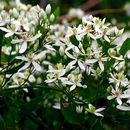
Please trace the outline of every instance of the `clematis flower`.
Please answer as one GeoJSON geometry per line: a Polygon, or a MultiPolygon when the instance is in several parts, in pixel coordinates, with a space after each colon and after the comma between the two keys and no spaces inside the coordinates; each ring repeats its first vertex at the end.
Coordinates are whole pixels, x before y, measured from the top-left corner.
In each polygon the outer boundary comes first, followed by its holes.
{"type": "Polygon", "coordinates": [[[41,59],[44,54],[44,52],[42,52],[38,54],[31,54],[26,56],[22,55],[24,56],[16,56],[16,60],[17,59],[24,61],[25,61],[25,65],[21,68],[20,67],[19,71],[25,70],[31,65],[33,65],[34,69],[38,71],[42,71],[42,68],[36,61],[40,59],[40,57],[41,59]]]}
{"type": "Polygon", "coordinates": [[[0,27],[0,30],[4,31],[5,32],[6,32],[5,36],[6,38],[14,35],[15,34],[23,34],[25,32],[20,32],[20,27],[17,23],[16,25],[16,22],[13,22],[10,26],[4,27],[0,27]]]}
{"type": "Polygon", "coordinates": [[[89,59],[84,62],[87,64],[93,64],[97,62],[98,62],[99,66],[102,72],[103,70],[104,72],[104,66],[103,62],[107,61],[107,57],[104,57],[102,54],[101,55],[99,51],[95,52],[94,53],[94,58],[93,59],[89,59]]]}
{"type": "Polygon", "coordinates": [[[87,88],[87,85],[83,85],[81,84],[82,78],[82,74],[80,74],[76,72],[78,70],[73,71],[71,74],[70,73],[67,77],[67,80],[65,80],[65,83],[66,85],[70,85],[70,91],[73,91],[78,85],[78,87],[87,88]]]}
{"type": "Polygon", "coordinates": [[[47,76],[47,80],[44,81],[47,83],[52,83],[58,80],[63,81],[67,78],[62,77],[65,75],[66,71],[66,70],[62,64],[60,63],[56,65],[56,68],[55,68],[50,65],[49,66],[49,70],[47,71],[48,75],[47,76]]]}
{"type": "Polygon", "coordinates": [[[79,41],[83,40],[82,39],[86,34],[86,29],[81,26],[83,25],[79,25],[76,29],[76,27],[73,28],[69,27],[68,28],[67,32],[66,37],[70,37],[74,35],[75,35],[76,39],[79,41]]]}
{"type": "Polygon", "coordinates": [[[72,61],[68,64],[72,69],[73,67],[76,63],[77,63],[82,70],[85,71],[85,66],[83,61],[81,61],[83,60],[79,58],[79,55],[83,54],[82,53],[78,48],[78,47],[72,45],[70,46],[67,48],[66,47],[65,53],[68,57],[72,59],[72,61]],[[73,50],[73,54],[68,53],[70,52],[68,51],[73,50]]]}
{"type": "Polygon", "coordinates": [[[123,72],[119,72],[121,73],[113,73],[115,74],[110,73],[111,78],[110,76],[109,81],[109,83],[115,83],[118,87],[119,85],[120,84],[125,87],[126,86],[130,83],[129,82],[125,75],[124,76],[123,72]]]}
{"type": "Polygon", "coordinates": [[[123,93],[121,89],[120,89],[118,85],[116,85],[114,89],[112,86],[111,91],[111,95],[109,96],[107,96],[108,101],[109,100],[116,99],[117,103],[120,105],[122,105],[122,99],[127,98],[129,98],[130,96],[129,94],[125,93],[123,93]]]}
{"type": "Polygon", "coordinates": [[[87,112],[93,113],[94,115],[103,117],[103,115],[99,112],[103,112],[102,111],[106,109],[104,108],[100,108],[96,109],[96,107],[95,107],[91,104],[89,104],[87,109],[86,107],[85,110],[87,112]]]}
{"type": "Polygon", "coordinates": [[[14,39],[10,42],[13,44],[19,43],[20,45],[19,53],[23,53],[27,50],[28,44],[27,46],[27,42],[32,42],[36,41],[40,36],[41,38],[41,35],[43,34],[39,33],[34,36],[30,37],[29,35],[25,34],[26,35],[21,35],[22,38],[20,39],[14,39]]]}
{"type": "Polygon", "coordinates": [[[3,11],[2,11],[0,15],[0,27],[2,27],[9,24],[10,23],[14,22],[14,18],[11,18],[11,20],[7,12],[3,11]]]}

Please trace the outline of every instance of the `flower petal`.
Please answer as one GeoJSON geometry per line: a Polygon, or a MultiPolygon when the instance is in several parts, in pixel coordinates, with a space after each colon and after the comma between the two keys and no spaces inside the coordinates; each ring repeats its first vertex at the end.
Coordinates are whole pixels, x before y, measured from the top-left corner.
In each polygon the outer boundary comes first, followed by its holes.
{"type": "Polygon", "coordinates": [[[22,44],[21,42],[21,46],[19,52],[20,53],[24,53],[27,49],[27,42],[25,40],[22,44]]]}
{"type": "Polygon", "coordinates": [[[42,71],[42,67],[37,63],[34,61],[32,63],[34,67],[37,71],[42,71]]]}
{"type": "Polygon", "coordinates": [[[130,106],[121,105],[117,105],[116,108],[120,110],[126,111],[130,111],[130,106]]]}
{"type": "Polygon", "coordinates": [[[23,42],[23,39],[14,39],[10,42],[13,44],[19,43],[23,42]]]}
{"type": "Polygon", "coordinates": [[[96,60],[98,59],[88,59],[90,60],[86,60],[85,63],[88,64],[92,64],[98,61],[96,60]]]}
{"type": "Polygon", "coordinates": [[[26,40],[31,42],[37,40],[40,36],[41,38],[41,35],[43,34],[39,33],[33,37],[29,38],[30,39],[26,40]]]}
{"type": "Polygon", "coordinates": [[[84,71],[85,71],[85,67],[82,62],[78,61],[78,64],[80,68],[84,71]]]}
{"type": "Polygon", "coordinates": [[[99,113],[93,113],[97,116],[99,116],[103,117],[103,115],[99,113]]]}
{"type": "Polygon", "coordinates": [[[23,67],[18,70],[19,71],[25,70],[29,67],[31,63],[26,63],[23,67]]]}
{"type": "Polygon", "coordinates": [[[25,61],[29,61],[27,60],[29,59],[24,56],[17,56],[14,58],[19,59],[25,61]]]}
{"type": "Polygon", "coordinates": [[[8,32],[10,33],[6,33],[5,36],[6,38],[11,36],[15,34],[12,32],[8,32]]]}
{"type": "Polygon", "coordinates": [[[76,85],[74,85],[70,87],[70,91],[73,91],[76,87],[76,85]]]}

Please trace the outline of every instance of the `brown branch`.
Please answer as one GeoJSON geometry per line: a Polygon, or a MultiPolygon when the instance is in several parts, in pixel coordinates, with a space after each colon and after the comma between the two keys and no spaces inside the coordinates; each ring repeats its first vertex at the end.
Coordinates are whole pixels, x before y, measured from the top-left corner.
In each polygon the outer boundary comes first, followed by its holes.
{"type": "Polygon", "coordinates": [[[122,8],[118,8],[120,9],[110,9],[98,10],[87,12],[87,14],[96,15],[102,14],[115,13],[122,13],[126,11],[122,8]]]}
{"type": "MultiPolygon", "coordinates": [[[[123,13],[126,11],[122,8],[118,8],[120,9],[110,9],[98,10],[87,12],[86,14],[94,15],[95,16],[101,14],[115,13],[123,13]]],[[[64,16],[60,16],[59,19],[59,23],[63,23],[61,22],[66,19],[69,21],[70,21],[73,19],[71,18],[67,15],[62,15],[64,16]]]]}
{"type": "Polygon", "coordinates": [[[87,0],[85,3],[80,6],[80,8],[84,11],[88,10],[92,8],[102,2],[100,1],[102,0],[87,0]]]}

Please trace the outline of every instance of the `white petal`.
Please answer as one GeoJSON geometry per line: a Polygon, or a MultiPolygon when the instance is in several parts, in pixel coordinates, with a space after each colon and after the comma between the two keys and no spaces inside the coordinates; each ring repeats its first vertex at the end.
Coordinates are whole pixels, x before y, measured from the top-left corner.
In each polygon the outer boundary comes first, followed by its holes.
{"type": "Polygon", "coordinates": [[[104,38],[107,42],[110,42],[110,38],[109,40],[108,36],[105,35],[104,38]]]}
{"type": "Polygon", "coordinates": [[[29,67],[31,63],[26,63],[23,67],[18,70],[19,71],[25,70],[29,67]]]}
{"type": "Polygon", "coordinates": [[[31,41],[29,42],[37,40],[40,36],[41,37],[42,34],[40,33],[38,34],[33,37],[28,39],[27,41],[31,41]]]}
{"type": "Polygon", "coordinates": [[[104,72],[104,66],[102,62],[100,60],[99,62],[99,66],[102,72],[103,70],[104,72]]]}
{"type": "Polygon", "coordinates": [[[67,52],[66,53],[66,54],[69,58],[74,59],[76,59],[73,55],[67,52]]]}
{"type": "Polygon", "coordinates": [[[23,42],[23,39],[14,39],[10,42],[13,44],[19,43],[23,42]]]}
{"type": "Polygon", "coordinates": [[[106,109],[104,108],[99,108],[98,110],[97,108],[95,112],[100,112],[106,109]]]}
{"type": "Polygon", "coordinates": [[[123,104],[122,103],[122,100],[121,99],[117,97],[116,100],[119,105],[123,104]]]}
{"type": "Polygon", "coordinates": [[[19,84],[18,79],[16,75],[13,76],[13,80],[18,86],[19,84]]]}
{"type": "Polygon", "coordinates": [[[42,52],[38,53],[40,54],[34,55],[33,59],[36,60],[41,58],[45,56],[45,52],[43,50],[42,52]]]}
{"type": "Polygon", "coordinates": [[[51,83],[55,81],[57,79],[49,79],[44,81],[47,83],[51,83]]]}
{"type": "Polygon", "coordinates": [[[42,67],[37,63],[34,61],[32,63],[34,67],[37,71],[42,71],[42,67]]]}
{"type": "Polygon", "coordinates": [[[46,72],[54,72],[55,70],[50,64],[48,68],[50,69],[46,72]]]}
{"type": "Polygon", "coordinates": [[[19,52],[20,53],[24,53],[27,49],[27,42],[25,40],[22,44],[21,42],[21,46],[19,52]]]}
{"type": "Polygon", "coordinates": [[[70,91],[74,90],[76,87],[76,85],[74,85],[70,87],[70,91]]]}
{"type": "Polygon", "coordinates": [[[80,68],[84,71],[85,71],[85,68],[82,62],[78,61],[78,64],[80,68]]]}
{"type": "Polygon", "coordinates": [[[120,61],[124,61],[124,59],[120,57],[112,56],[112,58],[116,58],[115,59],[120,61]]]}
{"type": "Polygon", "coordinates": [[[99,113],[93,113],[97,116],[99,116],[103,117],[103,115],[99,113]]]}
{"type": "Polygon", "coordinates": [[[62,72],[59,73],[59,77],[63,76],[66,72],[66,70],[64,69],[60,71],[62,72]]]}
{"type": "Polygon", "coordinates": [[[75,60],[71,61],[68,65],[70,66],[70,69],[75,63],[76,65],[77,60],[75,60]]]}
{"type": "Polygon", "coordinates": [[[87,60],[84,62],[88,64],[92,64],[98,61],[97,60],[97,59],[89,59],[91,60],[87,60]]]}
{"type": "Polygon", "coordinates": [[[130,94],[123,94],[119,96],[122,98],[130,98],[130,94]]]}
{"type": "Polygon", "coordinates": [[[10,30],[3,27],[0,27],[1,30],[5,32],[10,33],[11,31],[10,30]]]}
{"type": "Polygon", "coordinates": [[[69,85],[73,85],[73,83],[69,81],[65,81],[65,84],[69,85]]]}
{"type": "Polygon", "coordinates": [[[23,73],[18,73],[18,77],[22,78],[26,78],[25,77],[23,73]]]}
{"type": "Polygon", "coordinates": [[[114,99],[116,97],[113,95],[111,96],[107,96],[107,99],[110,100],[114,99]]]}
{"type": "Polygon", "coordinates": [[[14,58],[19,59],[25,61],[29,61],[27,60],[29,59],[24,56],[17,56],[14,58]]]}
{"type": "Polygon", "coordinates": [[[117,105],[116,108],[120,110],[129,111],[130,111],[130,106],[117,105]]]}
{"type": "Polygon", "coordinates": [[[9,86],[9,88],[16,88],[20,86],[17,85],[13,85],[9,86]]]}
{"type": "Polygon", "coordinates": [[[10,32],[6,34],[5,35],[6,38],[11,36],[15,34],[12,32],[10,32]]]}

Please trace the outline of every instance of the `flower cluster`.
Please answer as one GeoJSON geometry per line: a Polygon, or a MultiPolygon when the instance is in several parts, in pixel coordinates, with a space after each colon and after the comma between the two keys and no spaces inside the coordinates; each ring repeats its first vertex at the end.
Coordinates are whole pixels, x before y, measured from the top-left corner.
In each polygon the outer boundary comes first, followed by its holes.
{"type": "MultiPolygon", "coordinates": [[[[82,12],[83,17],[81,23],[77,25],[72,23],[66,22],[62,24],[54,24],[55,17],[51,10],[51,6],[47,5],[45,11],[38,6],[33,7],[29,5],[27,6],[18,1],[16,3],[16,8],[11,9],[10,11],[2,10],[0,13],[0,31],[2,39],[1,42],[2,42],[0,62],[1,66],[0,71],[0,81],[2,89],[9,89],[13,87],[23,87],[30,86],[33,81],[34,86],[41,85],[41,87],[45,85],[49,88],[59,90],[63,92],[63,96],[68,96],[67,102],[72,102],[76,105],[76,109],[77,113],[91,113],[97,116],[103,116],[100,112],[104,110],[107,104],[98,106],[95,102],[103,97],[108,100],[115,100],[114,105],[118,109],[123,110],[130,110],[130,82],[125,73],[126,72],[125,63],[125,56],[120,53],[121,45],[114,40],[123,33],[123,29],[118,29],[115,25],[114,27],[109,23],[105,22],[105,19],[101,19],[90,15],[85,16],[82,12]]],[[[58,104],[58,106],[63,107],[57,102],[53,104],[58,104]]],[[[56,105],[52,107],[60,109],[56,105]]],[[[55,97],[54,101],[57,101],[57,98],[55,97]]],[[[72,10],[69,15],[73,14],[72,10]]]]}

